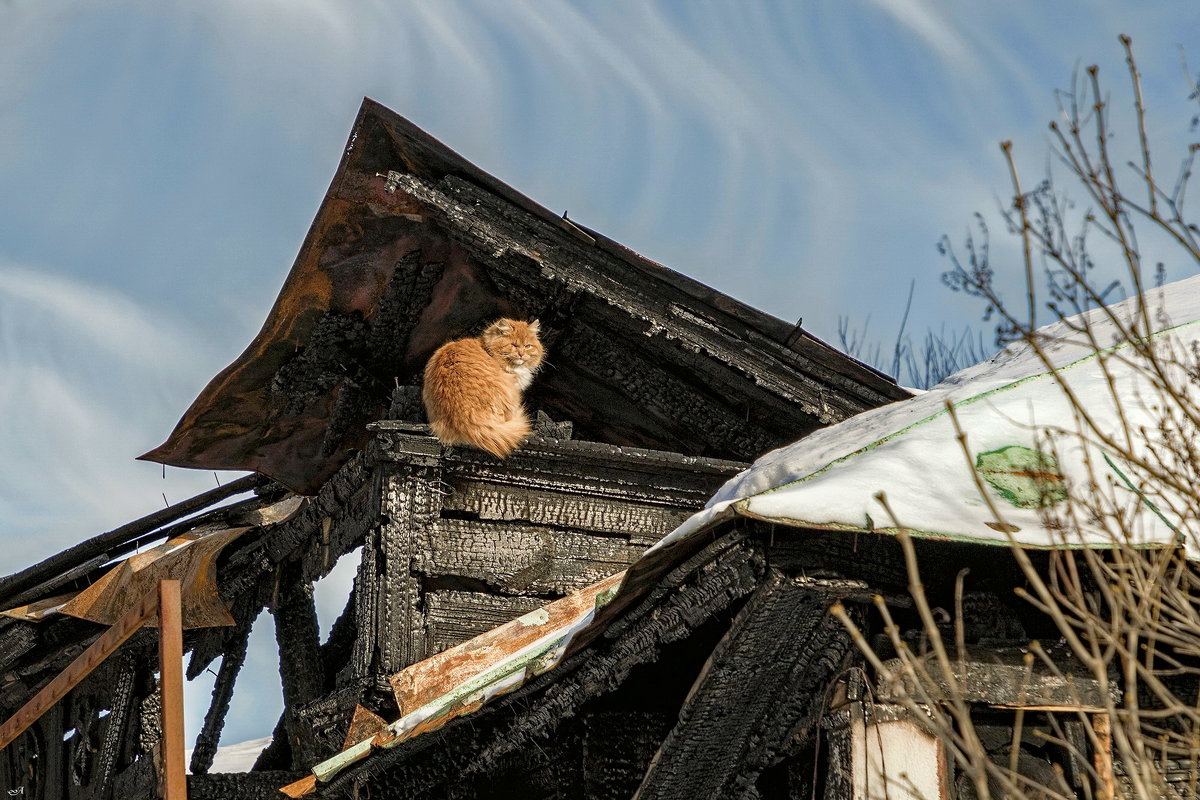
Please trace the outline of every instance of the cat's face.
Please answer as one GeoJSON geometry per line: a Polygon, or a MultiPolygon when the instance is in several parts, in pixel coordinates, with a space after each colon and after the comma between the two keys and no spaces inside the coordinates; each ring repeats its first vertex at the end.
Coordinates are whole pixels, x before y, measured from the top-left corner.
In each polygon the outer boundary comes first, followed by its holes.
{"type": "Polygon", "coordinates": [[[543,357],[543,348],[539,339],[539,324],[537,320],[529,322],[507,319],[500,319],[490,325],[480,337],[486,351],[494,357],[500,358],[512,367],[524,367],[533,371],[539,366],[543,357]]]}

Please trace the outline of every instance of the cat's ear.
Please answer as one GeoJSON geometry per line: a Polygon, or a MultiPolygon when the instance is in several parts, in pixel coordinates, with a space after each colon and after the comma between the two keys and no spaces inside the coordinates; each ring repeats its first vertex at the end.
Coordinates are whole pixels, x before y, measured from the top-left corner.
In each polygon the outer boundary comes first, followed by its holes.
{"type": "Polygon", "coordinates": [[[502,334],[508,334],[512,332],[513,328],[511,324],[506,320],[499,320],[489,327],[495,331],[502,334]]]}
{"type": "Polygon", "coordinates": [[[540,321],[536,319],[529,323],[529,328],[536,334],[540,333],[540,321]]]}

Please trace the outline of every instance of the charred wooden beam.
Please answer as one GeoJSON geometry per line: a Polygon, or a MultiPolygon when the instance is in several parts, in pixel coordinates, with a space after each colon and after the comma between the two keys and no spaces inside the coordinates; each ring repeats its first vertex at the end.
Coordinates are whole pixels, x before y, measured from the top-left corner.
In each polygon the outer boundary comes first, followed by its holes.
{"type": "Polygon", "coordinates": [[[135,691],[136,680],[135,655],[127,652],[112,666],[111,693],[107,700],[110,712],[106,717],[98,752],[93,787],[96,797],[104,798],[111,787],[116,770],[121,767],[122,755],[128,736],[135,705],[135,691]]]}
{"type": "Polygon", "coordinates": [[[294,761],[302,762],[314,753],[309,729],[295,717],[294,710],[320,697],[325,690],[325,678],[320,650],[319,631],[312,584],[301,579],[299,565],[283,565],[277,574],[277,599],[273,608],[276,638],[279,649],[279,666],[283,691],[285,728],[288,734],[294,761]]]}
{"type": "Polygon", "coordinates": [[[542,598],[517,596],[508,597],[479,592],[445,590],[424,592],[425,618],[428,653],[438,653],[510,621],[524,614],[542,607],[547,601],[542,598]]]}
{"type": "MultiPolygon", "coordinates": [[[[640,503],[633,498],[626,499],[560,491],[534,489],[524,485],[518,487],[457,477],[450,473],[444,477],[451,490],[444,499],[443,513],[499,523],[525,523],[627,537],[630,543],[642,548],[656,542],[684,521],[704,503],[699,489],[691,503],[680,497],[668,506],[651,497],[640,503]]],[[[724,479],[724,475],[713,476],[710,486],[724,479]]]]}
{"type": "Polygon", "coordinates": [[[6,618],[0,624],[0,667],[6,667],[32,650],[37,646],[38,638],[35,624],[6,618]]]}
{"type": "Polygon", "coordinates": [[[462,576],[476,579],[506,594],[563,595],[581,589],[624,569],[638,559],[645,547],[631,544],[627,538],[581,533],[565,528],[440,518],[428,528],[422,542],[422,567],[425,574],[462,576]]]}
{"type": "Polygon", "coordinates": [[[243,773],[228,773],[197,775],[190,775],[188,781],[188,800],[271,800],[278,800],[281,796],[277,788],[297,779],[303,773],[277,770],[243,773]]]}
{"type": "Polygon", "coordinates": [[[199,775],[207,773],[211,766],[219,745],[220,736],[233,695],[235,682],[246,658],[249,637],[253,623],[253,619],[241,621],[232,631],[232,635],[226,640],[222,659],[212,691],[212,699],[206,712],[203,724],[194,746],[190,763],[190,774],[199,775]]]}
{"type": "MultiPolygon", "coordinates": [[[[692,454],[710,454],[725,458],[752,459],[779,442],[780,432],[765,430],[751,421],[740,403],[727,402],[725,398],[745,397],[745,391],[714,392],[711,384],[721,379],[698,363],[696,372],[690,378],[675,374],[666,366],[661,349],[651,349],[632,337],[646,338],[637,329],[624,336],[601,332],[601,326],[577,322],[559,344],[554,356],[561,365],[559,371],[547,377],[533,392],[553,391],[559,381],[584,381],[615,395],[612,401],[595,407],[604,410],[604,419],[594,420],[595,412],[583,409],[574,417],[588,438],[604,438],[608,427],[624,428],[663,440],[667,445],[663,449],[692,454]],[[613,419],[614,409],[621,409],[621,419],[613,419]]],[[[810,421],[807,426],[790,425],[784,438],[795,438],[815,423],[810,421]]],[[[782,419],[795,415],[794,409],[788,409],[782,419]]]]}
{"type": "Polygon", "coordinates": [[[733,548],[723,541],[712,546],[720,555],[708,560],[673,592],[635,610],[638,622],[625,628],[619,636],[570,657],[564,664],[470,716],[452,722],[443,729],[410,740],[390,750],[379,752],[336,777],[321,792],[322,798],[346,797],[364,784],[374,793],[402,792],[411,797],[422,797],[440,787],[496,769],[507,758],[547,739],[588,700],[615,690],[636,666],[657,660],[664,646],[688,636],[694,629],[719,616],[758,585],[766,565],[763,556],[751,541],[733,548]]]}
{"type": "Polygon", "coordinates": [[[248,475],[147,516],[84,541],[40,563],[0,579],[0,605],[13,605],[13,599],[24,591],[88,563],[100,556],[107,554],[112,548],[125,544],[130,540],[194,513],[232,496],[266,486],[271,480],[261,475],[248,475]]]}
{"type": "MultiPolygon", "coordinates": [[[[505,262],[490,255],[529,251],[523,242],[539,242],[540,277],[563,283],[571,289],[599,297],[661,329],[671,330],[685,345],[705,351],[728,364],[745,365],[747,373],[759,375],[774,393],[819,410],[819,399],[812,390],[822,384],[861,410],[907,396],[893,383],[826,346],[819,346],[810,336],[803,346],[788,348],[784,343],[766,337],[706,303],[699,315],[691,309],[697,305],[663,283],[621,268],[620,264],[537,219],[519,213],[496,194],[451,174],[434,184],[412,175],[400,175],[397,182],[401,191],[445,215],[450,234],[471,247],[493,269],[505,262]],[[755,346],[751,358],[732,344],[755,346]],[[835,370],[829,362],[842,361],[835,370]]],[[[528,280],[528,266],[523,264],[511,267],[517,278],[528,280]]]]}
{"type": "Polygon", "coordinates": [[[826,693],[853,644],[842,625],[826,611],[832,598],[773,570],[748,602],[706,664],[681,711],[679,720],[654,757],[636,797],[640,800],[692,799],[697,797],[758,798],[755,782],[763,769],[776,761],[793,736],[810,734],[824,709],[826,693]]]}
{"type": "Polygon", "coordinates": [[[353,660],[354,679],[393,674],[425,656],[423,622],[419,607],[420,587],[415,572],[422,532],[437,518],[441,506],[440,469],[427,467],[418,467],[407,470],[388,471],[383,480],[381,502],[384,521],[368,534],[358,575],[356,605],[358,637],[353,660]]]}

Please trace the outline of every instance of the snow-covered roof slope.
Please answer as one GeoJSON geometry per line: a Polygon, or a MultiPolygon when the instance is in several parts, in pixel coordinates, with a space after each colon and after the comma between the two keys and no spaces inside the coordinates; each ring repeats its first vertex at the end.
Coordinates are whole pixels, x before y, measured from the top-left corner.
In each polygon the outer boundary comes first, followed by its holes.
{"type": "MultiPolygon", "coordinates": [[[[915,535],[1005,544],[1011,540],[1028,547],[1111,546],[1115,533],[1097,522],[1065,527],[1055,518],[1069,492],[1087,485],[1091,473],[1117,507],[1137,511],[1136,544],[1170,542],[1185,532],[1179,499],[1138,485],[1137,470],[1120,457],[1120,448],[1084,441],[1064,385],[1082,400],[1099,432],[1123,442],[1119,408],[1134,431],[1156,429],[1160,396],[1129,343],[1120,341],[1114,319],[1128,327],[1140,310],[1135,298],[1040,329],[1043,357],[1025,343],[1015,343],[985,362],[962,371],[920,396],[864,413],[766,455],[722,487],[705,509],[656,546],[663,547],[734,513],[809,528],[894,532],[898,523],[915,535]],[[948,403],[967,437],[969,460],[957,438],[948,403]],[[1089,345],[1078,329],[1086,322],[1098,346],[1089,345]],[[882,491],[895,519],[874,496],[882,491]]],[[[1200,341],[1200,276],[1146,292],[1147,319],[1136,329],[1151,332],[1155,349],[1172,347],[1187,360],[1200,341]]],[[[1195,541],[1187,542],[1190,558],[1200,557],[1195,541]]],[[[1144,452],[1145,442],[1133,437],[1134,452],[1144,452]]]]}

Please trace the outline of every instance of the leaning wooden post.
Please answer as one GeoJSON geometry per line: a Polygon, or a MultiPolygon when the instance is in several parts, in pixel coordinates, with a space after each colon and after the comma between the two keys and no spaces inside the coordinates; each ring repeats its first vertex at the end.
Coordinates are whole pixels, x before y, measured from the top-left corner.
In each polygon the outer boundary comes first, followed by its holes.
{"type": "Polygon", "coordinates": [[[158,607],[162,736],[160,745],[164,800],[187,800],[186,777],[184,762],[184,740],[181,593],[179,580],[161,580],[158,585],[158,607]]]}
{"type": "Polygon", "coordinates": [[[106,631],[62,672],[52,680],[10,718],[0,725],[0,749],[4,748],[38,720],[48,709],[64,697],[101,663],[154,616],[157,603],[156,592],[150,591],[142,598],[139,603],[125,613],[110,629],[106,631]]]}

